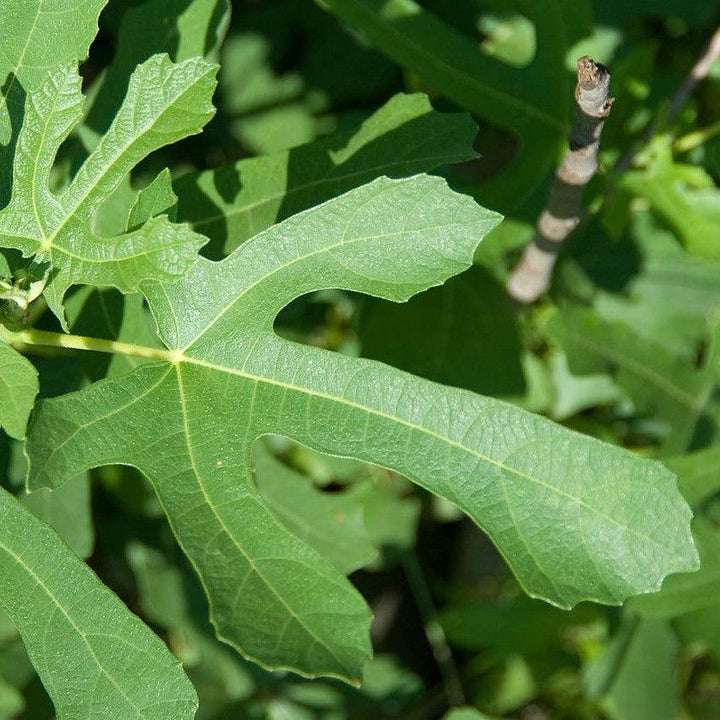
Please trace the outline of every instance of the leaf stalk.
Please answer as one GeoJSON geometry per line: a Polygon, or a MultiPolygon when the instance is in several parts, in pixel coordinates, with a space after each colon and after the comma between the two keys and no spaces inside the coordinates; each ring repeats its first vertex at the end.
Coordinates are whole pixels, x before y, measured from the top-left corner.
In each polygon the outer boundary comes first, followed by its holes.
{"type": "Polygon", "coordinates": [[[84,336],[33,329],[28,329],[20,331],[12,331],[5,327],[0,325],[0,340],[19,349],[30,346],[72,349],[123,355],[168,362],[177,362],[179,358],[176,353],[167,350],[140,345],[84,336]]]}

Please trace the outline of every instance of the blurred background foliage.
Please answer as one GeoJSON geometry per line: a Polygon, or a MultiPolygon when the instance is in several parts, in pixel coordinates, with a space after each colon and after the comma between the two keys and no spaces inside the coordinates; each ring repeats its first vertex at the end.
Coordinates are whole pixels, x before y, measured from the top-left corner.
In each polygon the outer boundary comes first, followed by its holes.
{"type": "MultiPolygon", "coordinates": [[[[87,121],[65,144],[55,170],[60,188],[115,114],[132,67],[156,51],[178,58],[202,54],[222,61],[216,115],[203,134],[151,156],[105,206],[99,222],[110,231],[125,217],[138,189],[169,165],[179,200],[169,210],[210,236],[206,254],[218,258],[264,226],[373,177],[374,161],[387,160],[397,174],[417,172],[403,143],[424,143],[437,153],[438,170],[456,187],[507,218],[480,247],[473,270],[401,306],[336,291],[308,295],[282,311],[276,330],[298,341],[381,360],[437,381],[506,399],[588,434],[662,460],[678,474],[681,489],[696,512],[695,533],[704,566],[696,574],[671,578],[660,593],[635,599],[620,609],[585,604],[568,613],[525,597],[491,544],[460,513],[386,470],[314,453],[279,437],[258,445],[256,459],[257,482],[279,517],[349,575],[373,607],[375,658],[367,666],[363,688],[260,670],[215,640],[200,585],[179,550],[148,484],[133,469],[114,467],[96,470],[55,492],[24,495],[22,448],[4,438],[0,443],[4,482],[57,529],[110,587],[165,640],[185,664],[201,698],[198,719],[338,720],[514,718],[520,720],[716,720],[720,715],[720,405],[717,387],[720,376],[720,66],[717,62],[675,119],[664,122],[671,99],[720,22],[720,7],[704,0],[424,0],[233,0],[231,14],[224,0],[110,0],[83,72],[88,100],[87,121]],[[574,60],[585,53],[611,67],[616,103],[604,130],[600,171],[585,193],[586,216],[561,257],[550,294],[529,310],[514,306],[502,287],[545,201],[550,176],[562,155],[573,110],[574,60]],[[439,117],[422,98],[395,98],[396,93],[427,93],[439,117]],[[479,128],[456,115],[468,110],[479,128]],[[402,124],[418,121],[413,134],[402,124]]],[[[0,720],[48,720],[54,714],[13,627],[0,617],[0,720]]],[[[74,333],[153,340],[141,298],[79,288],[67,305],[74,333]],[[106,325],[82,310],[90,302],[103,306],[106,325]]],[[[56,354],[33,358],[50,382],[41,392],[50,397],[127,369],[130,359],[56,354]]]]}

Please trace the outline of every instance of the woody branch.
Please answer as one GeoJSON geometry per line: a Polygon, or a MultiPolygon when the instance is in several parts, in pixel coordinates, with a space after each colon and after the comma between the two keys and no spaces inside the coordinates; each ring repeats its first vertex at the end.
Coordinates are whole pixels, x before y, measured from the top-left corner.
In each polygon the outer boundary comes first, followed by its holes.
{"type": "Polygon", "coordinates": [[[508,293],[519,302],[527,304],[533,302],[549,288],[556,259],[562,244],[579,223],[582,212],[582,195],[585,187],[598,168],[598,152],[603,124],[610,111],[613,101],[609,94],[610,73],[608,69],[586,56],[577,60],[578,80],[575,92],[577,110],[569,141],[569,148],[553,179],[546,208],[542,212],[537,223],[535,235],[526,248],[519,264],[511,274],[507,284],[508,293]]]}

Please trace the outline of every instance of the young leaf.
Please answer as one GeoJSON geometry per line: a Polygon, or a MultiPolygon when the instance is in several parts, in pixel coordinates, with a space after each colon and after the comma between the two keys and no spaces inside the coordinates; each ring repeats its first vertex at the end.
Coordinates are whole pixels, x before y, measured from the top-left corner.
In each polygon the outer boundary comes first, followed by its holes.
{"type": "Polygon", "coordinates": [[[35,256],[36,263],[50,265],[45,297],[54,313],[64,323],[62,301],[67,288],[74,283],[112,285],[125,292],[136,290],[143,279],[174,279],[187,271],[204,239],[185,226],[172,225],[165,216],[153,218],[136,230],[111,238],[98,237],[93,230],[94,213],[136,164],[154,150],[199,131],[213,113],[211,101],[216,67],[197,57],[175,65],[165,56],[154,56],[136,69],[130,81],[127,96],[108,131],[60,197],[54,195],[47,185],[56,150],[80,118],[82,101],[77,68],[65,67],[49,72],[45,83],[35,92],[29,94],[14,161],[14,175],[11,203],[0,214],[0,246],[21,250],[25,256],[35,256]]]}
{"type": "Polygon", "coordinates": [[[94,717],[121,717],[128,720],[191,720],[197,708],[197,698],[180,665],[156,636],[124,607],[121,603],[72,552],[51,528],[37,518],[9,493],[0,489],[0,599],[0,606],[14,622],[24,641],[31,659],[55,705],[58,720],[75,720],[94,717]]]}
{"type": "Polygon", "coordinates": [[[478,127],[466,113],[439,113],[432,108],[427,96],[418,93],[410,95],[397,94],[352,133],[345,132],[293,149],[262,157],[244,159],[234,164],[216,169],[182,176],[174,185],[179,198],[179,221],[190,223],[195,230],[209,237],[211,255],[222,257],[248,238],[293,214],[318,204],[382,175],[401,177],[431,170],[440,165],[459,162],[476,156],[473,146],[478,127]]]}
{"type": "Polygon", "coordinates": [[[27,422],[39,389],[37,372],[31,363],[12,348],[0,341],[0,425],[9,436],[18,439],[24,438],[27,422]]]}
{"type": "Polygon", "coordinates": [[[0,0],[0,35],[3,39],[3,51],[0,57],[0,81],[3,87],[0,102],[0,208],[8,202],[11,185],[11,160],[24,107],[26,95],[33,93],[46,81],[47,68],[76,64],[87,56],[89,46],[97,32],[97,18],[107,0],[85,0],[80,13],[76,0],[55,0],[50,8],[44,0],[0,0]]]}
{"type": "Polygon", "coordinates": [[[204,580],[220,635],[266,665],[291,668],[310,675],[326,674],[357,678],[367,651],[367,608],[340,574],[290,533],[272,515],[251,479],[250,464],[254,440],[265,434],[284,435],[322,452],[346,455],[393,469],[462,508],[491,536],[529,593],[566,607],[586,598],[617,604],[629,595],[657,588],[665,574],[695,567],[696,557],[689,529],[690,511],[678,493],[672,476],[663,466],[567,430],[508,404],[422,380],[372,361],[348,357],[282,340],[272,330],[277,313],[296,297],[313,290],[336,287],[402,301],[470,266],[477,243],[498,221],[497,215],[450,191],[441,178],[422,176],[397,181],[383,178],[290,219],[248,241],[220,264],[200,259],[185,279],[171,284],[148,283],[143,286],[168,351],[154,351],[158,362],[140,367],[132,373],[41,404],[29,434],[30,487],[55,486],[84,468],[111,463],[133,464],[152,480],[179,540],[204,580]]]}

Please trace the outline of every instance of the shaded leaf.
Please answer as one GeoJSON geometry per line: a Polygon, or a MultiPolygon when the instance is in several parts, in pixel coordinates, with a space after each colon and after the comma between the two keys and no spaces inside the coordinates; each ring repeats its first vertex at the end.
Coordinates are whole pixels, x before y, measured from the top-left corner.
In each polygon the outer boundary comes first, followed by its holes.
{"type": "Polygon", "coordinates": [[[79,557],[86,558],[91,554],[95,539],[92,515],[90,481],[88,473],[83,473],[72,479],[59,488],[52,490],[44,488],[28,494],[25,488],[25,481],[27,474],[27,463],[21,442],[10,442],[8,449],[8,462],[5,474],[6,485],[32,512],[51,526],[79,557]]]}
{"type": "MultiPolygon", "coordinates": [[[[382,549],[409,549],[414,543],[420,506],[416,497],[400,497],[381,469],[374,468],[385,479],[357,478],[344,489],[336,492],[323,492],[307,477],[285,465],[270,454],[262,443],[257,443],[255,453],[256,483],[271,508],[290,530],[347,574],[371,563],[377,559],[382,549]]],[[[372,475],[366,468],[361,467],[362,476],[372,475]]]]}
{"type": "Polygon", "coordinates": [[[558,349],[552,352],[548,361],[554,392],[553,403],[549,413],[555,420],[563,420],[591,407],[602,406],[612,406],[621,400],[623,396],[619,388],[607,374],[599,374],[576,376],[569,369],[566,355],[558,349]]]}
{"type": "Polygon", "coordinates": [[[187,174],[175,182],[175,189],[179,198],[179,221],[191,223],[193,229],[211,238],[209,253],[216,258],[229,253],[248,238],[295,213],[327,200],[382,175],[401,177],[433,169],[439,165],[457,162],[474,157],[473,142],[478,128],[468,115],[435,112],[425,94],[395,95],[355,131],[338,134],[295,149],[263,157],[246,159],[232,165],[204,172],[187,174]]]}
{"type": "MultiPolygon", "coordinates": [[[[151,328],[152,320],[144,305],[144,298],[138,293],[123,295],[112,289],[87,286],[77,289],[67,301],[67,314],[70,327],[76,334],[153,347],[160,347],[160,343],[151,328]]],[[[103,355],[96,353],[86,353],[79,357],[88,377],[93,380],[121,375],[148,361],[144,358],[121,354],[103,355]]]]}
{"type": "Polygon", "coordinates": [[[674,720],[680,709],[680,690],[676,674],[677,653],[679,648],[678,640],[665,621],[649,620],[624,623],[604,655],[597,658],[588,666],[588,679],[591,696],[601,696],[603,708],[612,720],[674,720]]]}
{"type": "MultiPolygon", "coordinates": [[[[648,17],[662,19],[672,17],[680,19],[684,22],[698,23],[707,20],[708,16],[712,11],[712,7],[703,3],[689,4],[684,0],[633,0],[632,8],[634,16],[648,17]]],[[[598,22],[616,23],[624,27],[627,23],[628,15],[628,4],[622,0],[605,0],[595,4],[598,22]]]]}
{"type": "Polygon", "coordinates": [[[689,504],[693,507],[697,506],[720,490],[720,446],[716,445],[696,452],[665,459],[665,463],[678,477],[679,489],[689,504]]]}
{"type": "Polygon", "coordinates": [[[482,200],[506,213],[522,204],[543,182],[550,169],[554,167],[568,134],[571,104],[575,81],[565,64],[565,56],[570,47],[589,31],[590,8],[588,3],[569,0],[522,4],[522,13],[535,27],[537,50],[533,61],[523,68],[511,67],[480,53],[477,42],[443,22],[412,0],[316,0],[319,5],[337,16],[401,66],[415,72],[434,89],[463,108],[515,134],[521,142],[512,164],[482,187],[482,200]]]}
{"type": "Polygon", "coordinates": [[[134,203],[129,212],[125,231],[129,231],[155,217],[165,214],[173,221],[176,215],[177,197],[173,191],[169,170],[165,169],[152,182],[138,193],[134,203]]]}
{"type": "Polygon", "coordinates": [[[221,702],[235,701],[248,697],[255,687],[247,666],[232,650],[217,643],[212,635],[198,628],[193,617],[192,596],[189,597],[187,579],[177,566],[173,565],[159,552],[134,541],[127,548],[127,558],[138,584],[138,600],[144,616],[161,627],[170,630],[170,644],[179,655],[200,697],[201,711],[205,717],[213,717],[212,707],[220,698],[221,702]]]}
{"type": "Polygon", "coordinates": [[[358,494],[348,492],[327,494],[315,488],[309,480],[273,457],[259,442],[255,450],[256,481],[260,491],[271,509],[292,533],[333,563],[345,575],[373,561],[378,556],[378,549],[374,544],[365,526],[364,509],[358,494]]]}
{"type": "Polygon", "coordinates": [[[553,649],[558,645],[561,635],[568,627],[591,622],[599,613],[594,606],[587,604],[581,605],[572,614],[526,598],[521,598],[513,602],[501,603],[484,603],[476,602],[457,605],[446,610],[439,617],[449,642],[458,647],[467,650],[489,649],[495,657],[505,659],[517,654],[527,655],[553,649]]]}
{"type": "Polygon", "coordinates": [[[21,694],[18,690],[8,683],[0,675],[0,719],[5,720],[11,720],[24,710],[25,706],[24,700],[21,694]]]}
{"type": "Polygon", "coordinates": [[[720,597],[720,532],[709,523],[701,518],[696,518],[693,524],[693,532],[700,559],[700,569],[692,573],[679,574],[666,580],[660,592],[631,599],[628,606],[633,610],[646,617],[669,619],[691,611],[717,605],[720,597]]]}
{"type": "Polygon", "coordinates": [[[428,291],[403,304],[391,303],[370,299],[361,308],[358,332],[363,356],[381,361],[428,379],[490,395],[521,395],[524,389],[524,380],[519,358],[521,349],[515,310],[504,288],[480,267],[474,267],[466,273],[451,279],[442,286],[428,291]]]}
{"type": "Polygon", "coordinates": [[[54,528],[63,539],[80,558],[88,558],[92,553],[95,537],[92,518],[90,487],[90,480],[87,474],[82,474],[54,491],[44,488],[28,494],[21,495],[21,499],[32,512],[54,528]]]}
{"type": "Polygon", "coordinates": [[[679,638],[686,644],[693,643],[707,651],[716,662],[720,661],[720,602],[716,602],[714,605],[688,612],[674,619],[672,624],[679,638]]]}
{"type": "Polygon", "coordinates": [[[552,318],[547,327],[550,337],[560,344],[567,354],[571,370],[578,375],[605,373],[611,373],[619,385],[628,392],[635,404],[637,412],[656,416],[666,424],[667,429],[663,447],[665,453],[680,452],[688,447],[715,383],[714,373],[711,364],[697,370],[684,358],[674,356],[660,344],[640,339],[632,328],[619,321],[609,322],[590,309],[576,307],[563,309],[552,318]]]}

